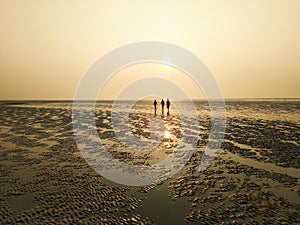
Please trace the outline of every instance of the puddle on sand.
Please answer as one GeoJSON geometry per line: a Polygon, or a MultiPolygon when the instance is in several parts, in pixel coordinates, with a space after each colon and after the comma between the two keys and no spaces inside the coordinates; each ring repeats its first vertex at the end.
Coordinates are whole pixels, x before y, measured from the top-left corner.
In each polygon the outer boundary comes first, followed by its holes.
{"type": "Polygon", "coordinates": [[[245,164],[252,167],[265,170],[271,172],[279,173],[288,175],[296,178],[300,178],[300,169],[292,168],[287,168],[276,166],[276,165],[272,163],[262,162],[247,158],[241,157],[235,154],[229,153],[231,152],[226,152],[226,154],[222,154],[222,157],[227,159],[231,159],[235,161],[240,163],[245,164]]]}
{"type": "Polygon", "coordinates": [[[135,211],[140,214],[142,217],[147,218],[145,217],[156,219],[160,224],[165,225],[171,224],[175,225],[188,224],[198,224],[184,221],[183,219],[188,212],[189,212],[190,208],[188,201],[184,198],[174,199],[176,200],[171,200],[169,190],[163,190],[157,187],[146,194],[146,199],[142,201],[142,206],[135,211]]]}
{"type": "Polygon", "coordinates": [[[12,209],[18,213],[22,212],[23,211],[27,210],[36,206],[34,203],[34,199],[35,195],[34,193],[25,193],[24,195],[16,197],[12,199],[8,202],[12,207],[12,209]]]}

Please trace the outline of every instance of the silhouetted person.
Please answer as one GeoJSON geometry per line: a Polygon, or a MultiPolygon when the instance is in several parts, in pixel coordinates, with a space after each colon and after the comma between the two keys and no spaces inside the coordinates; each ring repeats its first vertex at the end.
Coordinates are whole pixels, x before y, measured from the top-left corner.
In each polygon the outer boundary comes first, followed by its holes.
{"type": "Polygon", "coordinates": [[[170,102],[168,98],[166,104],[168,112],[166,113],[169,115],[170,102]]]}
{"type": "Polygon", "coordinates": [[[164,107],[165,103],[163,99],[161,100],[162,112],[163,114],[164,112],[164,107]]]}
{"type": "Polygon", "coordinates": [[[156,116],[157,103],[156,98],[153,103],[154,107],[154,112],[156,116]]]}

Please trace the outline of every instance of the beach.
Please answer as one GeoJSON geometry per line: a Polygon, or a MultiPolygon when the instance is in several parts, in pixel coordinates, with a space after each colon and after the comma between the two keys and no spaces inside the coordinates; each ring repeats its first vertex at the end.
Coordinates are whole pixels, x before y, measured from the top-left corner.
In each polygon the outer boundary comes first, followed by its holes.
{"type": "MultiPolygon", "coordinates": [[[[194,101],[200,124],[193,124],[192,120],[187,136],[196,141],[195,151],[184,167],[168,179],[154,184],[142,186],[134,186],[118,184],[102,176],[90,165],[82,153],[76,141],[74,132],[81,132],[73,128],[72,113],[72,102],[65,101],[53,102],[48,101],[0,102],[0,224],[157,224],[300,224],[300,104],[299,100],[270,99],[268,100],[236,100],[226,101],[226,130],[223,143],[217,156],[206,170],[199,172],[198,167],[207,146],[211,124],[210,108],[206,101],[194,101]]],[[[152,135],[149,126],[153,120],[158,119],[166,125],[169,133],[157,134],[162,142],[152,151],[144,151],[128,148],[117,139],[115,132],[122,134],[122,130],[113,130],[111,113],[113,101],[100,101],[96,103],[94,119],[98,134],[102,144],[112,156],[126,164],[138,166],[154,165],[170,157],[178,146],[188,146],[181,140],[183,127],[180,116],[171,103],[170,115],[160,113],[160,106],[154,116],[152,101],[138,101],[131,110],[129,116],[129,126],[132,133],[137,139],[146,140],[152,135]]],[[[88,142],[97,141],[91,138],[88,142]]]]}

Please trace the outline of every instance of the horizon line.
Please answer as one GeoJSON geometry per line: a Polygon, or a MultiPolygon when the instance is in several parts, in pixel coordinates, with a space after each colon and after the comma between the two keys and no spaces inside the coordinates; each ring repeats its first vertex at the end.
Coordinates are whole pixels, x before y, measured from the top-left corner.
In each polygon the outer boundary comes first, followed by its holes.
{"type": "MultiPolygon", "coordinates": [[[[142,100],[136,99],[121,99],[117,100],[113,99],[83,99],[79,100],[71,99],[6,99],[0,100],[0,102],[41,102],[39,101],[46,102],[77,102],[92,102],[97,101],[95,102],[102,101],[149,101],[152,99],[147,99],[142,100]]],[[[251,97],[244,98],[240,97],[242,98],[224,98],[222,99],[226,101],[235,100],[300,100],[300,97],[251,97]]],[[[213,100],[211,101],[218,100],[223,100],[219,98],[214,99],[198,98],[191,99],[174,99],[171,101],[184,101],[188,100],[197,101],[206,101],[213,100]]],[[[160,99],[161,98],[156,98],[158,99],[160,99]]],[[[155,98],[151,98],[154,99],[156,99],[155,98]]]]}

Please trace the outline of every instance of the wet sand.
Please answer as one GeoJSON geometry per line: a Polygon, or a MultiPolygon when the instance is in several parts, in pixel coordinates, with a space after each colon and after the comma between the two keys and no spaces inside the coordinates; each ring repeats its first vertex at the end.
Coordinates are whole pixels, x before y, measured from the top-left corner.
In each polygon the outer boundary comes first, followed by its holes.
{"type": "MultiPolygon", "coordinates": [[[[300,170],[300,102],[294,101],[256,102],[227,102],[227,117],[226,136],[219,155],[208,169],[199,174],[197,167],[207,143],[210,126],[210,115],[208,105],[204,102],[196,103],[201,124],[193,128],[199,131],[197,150],[185,167],[176,175],[162,183],[143,187],[132,187],[115,184],[100,176],[86,162],[79,150],[74,139],[71,115],[71,102],[41,102],[13,104],[0,103],[0,224],[44,224],[48,223],[57,224],[233,224],[299,224],[300,194],[299,174],[300,170]]],[[[177,146],[181,134],[180,119],[172,107],[170,117],[165,115],[161,118],[167,125],[171,136],[170,140],[166,140],[153,151],[141,152],[128,149],[115,139],[111,123],[110,102],[100,102],[97,106],[95,115],[99,136],[112,154],[126,163],[137,165],[149,165],[154,164],[168,157],[177,146]]],[[[133,132],[138,138],[147,138],[150,134],[147,125],[153,117],[152,107],[146,101],[133,108],[130,118],[130,125],[133,132]]],[[[189,135],[196,137],[192,128],[189,135]]]]}

